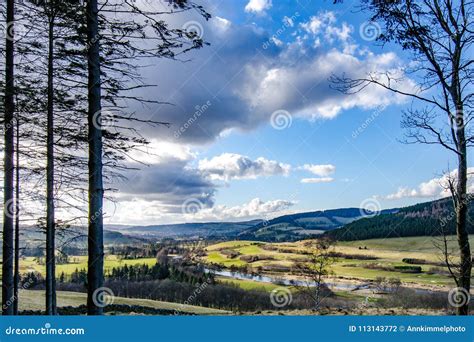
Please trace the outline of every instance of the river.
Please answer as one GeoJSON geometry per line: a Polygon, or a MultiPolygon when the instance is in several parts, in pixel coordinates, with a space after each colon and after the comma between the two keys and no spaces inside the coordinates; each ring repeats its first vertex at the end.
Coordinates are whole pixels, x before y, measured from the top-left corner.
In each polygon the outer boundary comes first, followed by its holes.
{"type": "MultiPolygon", "coordinates": [[[[273,277],[265,275],[258,275],[250,274],[239,272],[234,272],[227,270],[212,270],[206,268],[205,271],[220,276],[241,280],[249,280],[258,282],[267,283],[279,284],[289,286],[316,286],[316,282],[311,282],[299,280],[273,277]]],[[[351,291],[361,289],[365,289],[369,288],[369,284],[358,285],[356,284],[344,283],[324,282],[326,286],[332,289],[351,291]]]]}

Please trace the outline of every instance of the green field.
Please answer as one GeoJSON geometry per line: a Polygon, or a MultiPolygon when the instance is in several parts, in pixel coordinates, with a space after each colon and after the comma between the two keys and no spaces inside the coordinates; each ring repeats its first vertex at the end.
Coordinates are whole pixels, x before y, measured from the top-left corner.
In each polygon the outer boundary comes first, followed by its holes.
{"type": "Polygon", "coordinates": [[[243,289],[248,290],[263,290],[269,292],[281,286],[275,284],[269,283],[265,283],[249,280],[232,279],[223,277],[218,277],[217,280],[222,283],[232,284],[238,286],[243,289]]]}
{"type": "MultiPolygon", "coordinates": [[[[110,255],[105,257],[104,266],[106,271],[115,267],[119,267],[127,265],[147,264],[151,266],[156,263],[156,258],[142,258],[130,260],[128,259],[120,259],[116,256],[110,255]]],[[[79,270],[83,269],[87,270],[87,256],[71,256],[69,264],[60,264],[56,265],[56,273],[58,277],[63,271],[65,275],[71,275],[76,269],[79,270]]],[[[34,271],[38,272],[44,275],[45,273],[45,265],[42,265],[37,262],[34,257],[27,257],[20,260],[20,272],[23,273],[34,271]]]]}
{"type": "MultiPolygon", "coordinates": [[[[146,307],[155,309],[178,310],[182,312],[204,315],[218,315],[227,314],[227,311],[183,304],[143,299],[135,299],[119,297],[115,297],[113,303],[146,307]]],[[[38,290],[21,290],[19,296],[20,310],[44,310],[45,306],[45,292],[38,290]]],[[[86,304],[87,295],[85,293],[58,291],[57,296],[58,307],[64,307],[69,306],[76,307],[86,304]]]]}
{"type": "MultiPolygon", "coordinates": [[[[346,242],[339,242],[334,250],[345,255],[351,255],[353,259],[338,258],[332,269],[333,274],[338,277],[366,280],[372,280],[378,277],[397,278],[406,283],[441,286],[450,286],[454,283],[451,278],[441,273],[447,271],[446,267],[435,264],[442,263],[443,256],[437,245],[441,240],[431,237],[407,237],[401,238],[378,239],[346,242]],[[383,267],[388,268],[408,265],[401,260],[405,258],[420,259],[427,263],[412,264],[422,268],[422,273],[407,273],[391,270],[384,270],[374,267],[383,267]],[[378,258],[375,260],[362,260],[366,256],[372,256],[378,258]]],[[[304,259],[303,251],[308,248],[304,246],[305,241],[290,243],[266,243],[251,241],[229,241],[206,247],[207,255],[202,259],[205,263],[216,264],[228,268],[232,266],[245,267],[255,270],[260,267],[269,266],[284,266],[291,267],[295,261],[304,259]],[[253,261],[247,261],[246,256],[258,256],[259,260],[253,261]],[[229,251],[235,252],[235,256],[229,255],[229,251]]],[[[456,238],[450,237],[449,248],[456,252],[456,238]]],[[[242,287],[247,288],[259,285],[238,282],[242,287]]],[[[472,235],[470,240],[474,242],[474,238],[472,235]]]]}

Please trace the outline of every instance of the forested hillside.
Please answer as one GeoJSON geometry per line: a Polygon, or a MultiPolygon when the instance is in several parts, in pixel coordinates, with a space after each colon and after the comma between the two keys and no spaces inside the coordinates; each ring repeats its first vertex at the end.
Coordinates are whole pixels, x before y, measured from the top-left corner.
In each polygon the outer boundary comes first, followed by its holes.
{"type": "Polygon", "coordinates": [[[339,209],[301,213],[282,216],[269,220],[264,221],[240,233],[238,238],[242,240],[254,240],[275,242],[276,241],[293,241],[300,240],[306,237],[314,235],[318,235],[325,232],[325,231],[341,227],[362,217],[364,212],[358,208],[345,208],[339,209]]]}
{"type": "MultiPolygon", "coordinates": [[[[435,201],[422,203],[399,209],[399,211],[394,213],[382,213],[373,217],[364,218],[350,223],[339,229],[333,230],[326,233],[329,236],[341,241],[348,241],[381,238],[398,237],[421,236],[436,236],[444,234],[455,234],[455,215],[450,197],[435,201]]],[[[474,226],[471,219],[468,219],[468,228],[470,233],[474,233],[474,226]]],[[[468,218],[474,218],[474,210],[472,205],[469,207],[468,218]]]]}

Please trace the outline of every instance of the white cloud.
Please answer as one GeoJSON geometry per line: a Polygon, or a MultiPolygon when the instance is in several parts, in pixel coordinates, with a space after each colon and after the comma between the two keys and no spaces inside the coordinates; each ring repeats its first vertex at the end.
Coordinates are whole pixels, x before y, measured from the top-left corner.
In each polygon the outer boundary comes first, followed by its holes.
{"type": "MultiPolygon", "coordinates": [[[[373,85],[366,87],[363,91],[350,95],[344,95],[330,87],[327,80],[334,74],[340,75],[345,74],[352,78],[362,77],[371,72],[388,72],[393,78],[401,77],[401,68],[396,54],[390,52],[378,55],[369,55],[362,59],[346,52],[334,49],[323,54],[318,55],[313,58],[304,58],[297,64],[276,64],[263,61],[259,64],[248,64],[245,68],[246,80],[237,92],[255,113],[271,113],[278,109],[284,108],[294,116],[312,119],[319,118],[331,119],[337,116],[340,112],[357,107],[365,109],[371,109],[396,103],[402,103],[407,100],[401,95],[395,95],[379,86],[373,85]]],[[[413,82],[406,80],[398,85],[407,89],[413,88],[413,82]]]]}
{"type": "Polygon", "coordinates": [[[314,164],[306,164],[297,168],[301,170],[307,171],[319,177],[315,178],[305,178],[301,179],[300,183],[326,183],[333,182],[335,178],[329,177],[329,176],[335,173],[336,169],[335,165],[329,164],[316,165],[314,164]]]}
{"type": "MultiPolygon", "coordinates": [[[[365,109],[371,109],[392,104],[404,103],[407,99],[401,95],[394,94],[380,86],[370,85],[359,92],[349,95],[342,94],[331,87],[328,80],[332,75],[344,75],[349,78],[362,78],[369,74],[375,77],[379,75],[390,75],[393,86],[405,89],[415,89],[415,83],[403,76],[403,63],[394,52],[375,54],[363,47],[359,47],[352,38],[353,28],[347,23],[338,24],[333,12],[324,12],[312,17],[310,21],[299,25],[301,29],[292,42],[288,42],[276,58],[263,59],[245,66],[245,79],[236,91],[255,113],[269,113],[282,108],[290,112],[294,117],[332,119],[343,111],[357,107],[365,109]],[[394,84],[393,79],[399,80],[394,84]]],[[[388,79],[378,79],[384,84],[388,79]]]]}
{"type": "MultiPolygon", "coordinates": [[[[123,195],[119,201],[127,201],[130,217],[128,223],[138,221],[143,208],[145,217],[168,217],[172,212],[177,213],[184,199],[194,197],[206,202],[205,211],[219,206],[214,203],[214,195],[219,186],[212,181],[289,174],[290,165],[262,158],[254,160],[240,155],[213,158],[198,162],[196,151],[188,146],[203,146],[235,131],[247,132],[269,123],[272,112],[281,109],[289,111],[294,118],[313,119],[319,118],[330,119],[351,108],[371,109],[395,103],[402,103],[404,99],[377,87],[368,87],[359,93],[348,96],[332,89],[327,79],[334,73],[355,78],[372,71],[388,72],[401,77],[403,71],[402,64],[394,52],[372,53],[366,48],[355,46],[350,25],[337,22],[334,13],[321,13],[302,26],[292,17],[287,34],[271,40],[273,33],[252,25],[241,25],[217,16],[210,20],[201,22],[205,40],[220,49],[217,55],[212,47],[190,52],[188,63],[178,63],[167,59],[160,60],[156,67],[143,69],[143,77],[150,83],[159,86],[140,89],[140,97],[172,103],[176,105],[157,104],[144,108],[131,106],[144,119],[172,123],[172,129],[151,127],[144,127],[140,132],[145,137],[154,139],[148,148],[154,155],[133,154],[133,158],[153,165],[133,174],[125,186],[117,186],[123,195]],[[187,124],[194,117],[197,109],[210,101],[212,105],[200,114],[193,124],[187,124]],[[173,133],[181,127],[187,128],[178,138],[173,133]]],[[[246,7],[247,12],[262,13],[271,6],[271,1],[252,1],[246,7]]],[[[331,174],[320,173],[319,178],[305,178],[302,183],[332,182],[331,174]]],[[[186,14],[174,17],[176,28],[195,17],[186,14]]],[[[400,86],[408,88],[413,85],[409,80],[400,86]]]]}
{"type": "MultiPolygon", "coordinates": [[[[416,188],[402,187],[398,188],[397,192],[385,196],[385,199],[390,200],[394,200],[406,198],[438,198],[450,196],[450,192],[448,189],[448,180],[456,177],[457,173],[457,169],[436,178],[434,178],[425,182],[420,183],[416,188]]],[[[468,170],[468,192],[474,192],[474,184],[473,179],[474,167],[470,167],[468,170]]]]}
{"type": "Polygon", "coordinates": [[[231,179],[254,179],[260,176],[288,175],[292,166],[272,160],[268,160],[262,157],[252,160],[248,157],[232,153],[224,153],[209,160],[206,159],[199,161],[198,169],[212,180],[223,180],[227,181],[231,179]]]}
{"type": "Polygon", "coordinates": [[[248,202],[236,206],[216,205],[211,208],[207,208],[203,203],[201,209],[194,213],[178,213],[170,212],[167,206],[158,201],[150,201],[138,199],[117,203],[116,208],[108,207],[106,213],[114,215],[107,222],[117,224],[128,224],[132,223],[137,225],[166,224],[172,223],[193,222],[226,221],[242,221],[261,218],[269,219],[275,217],[291,213],[289,210],[297,202],[278,199],[277,200],[263,201],[257,197],[248,202]]]}
{"type": "Polygon", "coordinates": [[[396,192],[389,195],[385,196],[386,199],[391,200],[399,199],[403,198],[414,197],[418,197],[417,194],[417,190],[413,189],[410,189],[406,187],[399,187],[397,191],[396,192]]]}
{"type": "Polygon", "coordinates": [[[301,179],[301,183],[326,183],[333,182],[334,180],[334,178],[328,177],[321,177],[319,178],[305,178],[301,179]]]}
{"type": "Polygon", "coordinates": [[[171,159],[183,161],[189,161],[196,158],[197,156],[196,152],[192,151],[191,147],[187,145],[164,141],[160,141],[152,138],[147,145],[133,151],[132,155],[128,155],[127,162],[137,162],[144,163],[148,165],[153,165],[165,163],[171,159]]]}
{"type": "Polygon", "coordinates": [[[216,16],[211,19],[211,24],[213,24],[217,31],[217,33],[221,34],[221,35],[226,33],[226,32],[232,25],[231,21],[230,21],[227,19],[217,16],[216,16]]]}
{"type": "MultiPolygon", "coordinates": [[[[317,118],[330,119],[344,111],[354,108],[369,109],[403,102],[405,98],[393,94],[377,86],[368,87],[356,94],[346,95],[332,88],[328,80],[333,74],[356,78],[364,76],[369,72],[390,72],[393,79],[402,77],[403,65],[394,52],[372,53],[365,47],[357,47],[350,25],[343,22],[338,23],[333,13],[323,13],[303,28],[295,16],[290,17],[294,25],[284,26],[287,34],[281,35],[256,26],[232,23],[221,17],[215,17],[207,22],[202,22],[204,37],[211,45],[219,47],[219,53],[214,55],[212,47],[191,53],[188,62],[184,64],[166,60],[160,61],[160,67],[146,69],[145,78],[148,82],[159,86],[141,90],[143,98],[157,99],[177,105],[171,106],[162,104],[152,105],[150,109],[132,108],[146,119],[172,123],[172,129],[149,127],[144,127],[141,133],[148,138],[160,136],[160,140],[171,140],[181,143],[198,145],[215,141],[224,132],[252,130],[269,123],[272,113],[281,109],[289,111],[293,117],[312,120],[317,118]],[[213,103],[189,125],[190,118],[195,118],[196,108],[209,102],[213,103]],[[173,133],[183,127],[187,129],[177,138],[173,133]],[[162,84],[161,79],[167,79],[167,84],[162,84]]],[[[410,90],[411,82],[406,81],[399,86],[410,90]]]]}
{"type": "Polygon", "coordinates": [[[336,169],[335,165],[329,164],[318,165],[312,164],[306,164],[300,167],[299,168],[299,169],[308,171],[318,176],[325,177],[330,175],[334,173],[336,169]]]}
{"type": "Polygon", "coordinates": [[[264,12],[272,7],[272,0],[250,0],[245,7],[245,11],[248,12],[255,13],[259,14],[264,12]]]}
{"type": "Polygon", "coordinates": [[[195,214],[195,218],[203,220],[213,219],[224,220],[247,219],[252,219],[273,216],[277,216],[282,214],[282,212],[288,209],[295,204],[295,202],[286,200],[274,200],[265,202],[258,198],[255,198],[250,201],[239,206],[230,207],[223,205],[217,205],[212,208],[202,210],[195,214]]]}
{"type": "Polygon", "coordinates": [[[316,35],[320,33],[327,27],[329,27],[336,22],[336,18],[334,12],[326,11],[327,12],[322,12],[315,16],[312,16],[309,21],[305,23],[301,23],[300,25],[306,32],[311,34],[316,35]]]}

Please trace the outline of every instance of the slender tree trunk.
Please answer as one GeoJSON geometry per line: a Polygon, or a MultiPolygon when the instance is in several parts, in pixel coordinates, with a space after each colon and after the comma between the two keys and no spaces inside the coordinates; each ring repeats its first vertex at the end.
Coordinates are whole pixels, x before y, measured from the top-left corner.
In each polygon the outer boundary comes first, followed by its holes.
{"type": "MultiPolygon", "coordinates": [[[[470,291],[471,272],[472,266],[471,254],[469,240],[469,236],[467,228],[468,194],[467,196],[467,154],[464,127],[458,127],[457,137],[459,144],[458,168],[457,191],[458,198],[456,226],[457,238],[460,251],[460,265],[459,286],[469,293],[470,291]]],[[[469,315],[469,304],[467,300],[465,304],[457,308],[457,315],[469,315]]]]}
{"type": "Polygon", "coordinates": [[[2,281],[2,311],[3,315],[11,315],[14,313],[13,304],[15,300],[14,295],[13,263],[14,259],[14,252],[13,239],[14,235],[13,214],[13,205],[14,198],[13,194],[14,172],[14,128],[13,124],[14,116],[14,42],[13,38],[14,10],[14,0],[7,0],[6,16],[7,26],[7,32],[5,52],[6,56],[5,69],[5,94],[4,98],[5,102],[4,106],[5,110],[4,121],[4,140],[5,145],[4,156],[4,206],[3,229],[3,248],[2,281]]]}
{"type": "Polygon", "coordinates": [[[15,299],[14,306],[14,315],[18,315],[19,301],[19,284],[20,276],[19,267],[20,257],[19,259],[20,251],[20,245],[19,230],[20,228],[19,223],[20,211],[19,207],[20,195],[20,167],[19,158],[20,150],[19,152],[20,144],[19,145],[20,127],[19,116],[17,113],[16,120],[16,150],[15,157],[16,161],[15,170],[15,231],[14,261],[15,259],[14,268],[14,295],[15,299]]]}
{"type": "Polygon", "coordinates": [[[315,305],[315,309],[318,310],[320,309],[320,294],[321,286],[321,282],[318,278],[318,280],[316,284],[316,290],[315,305]]]}
{"type": "Polygon", "coordinates": [[[100,301],[103,297],[97,295],[97,290],[103,286],[103,261],[104,257],[103,240],[103,201],[102,156],[102,141],[101,118],[100,114],[101,108],[100,60],[98,14],[98,7],[97,0],[88,0],[86,9],[87,15],[88,59],[88,117],[89,169],[89,219],[88,242],[88,289],[87,306],[89,315],[100,315],[104,312],[100,301]]]}
{"type": "Polygon", "coordinates": [[[53,63],[54,57],[54,28],[55,22],[53,11],[53,3],[51,3],[50,9],[48,35],[48,87],[47,91],[48,95],[47,104],[47,155],[46,186],[47,190],[46,203],[46,291],[46,315],[56,315],[56,288],[55,265],[55,215],[54,192],[54,91],[53,87],[54,81],[54,67],[53,63]]]}

